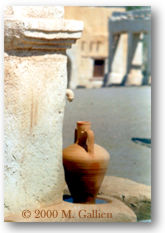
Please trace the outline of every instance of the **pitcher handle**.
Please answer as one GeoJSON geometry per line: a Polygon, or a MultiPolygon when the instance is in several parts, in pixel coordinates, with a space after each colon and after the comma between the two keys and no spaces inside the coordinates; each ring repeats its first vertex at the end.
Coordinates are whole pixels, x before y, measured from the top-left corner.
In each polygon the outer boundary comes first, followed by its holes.
{"type": "Polygon", "coordinates": [[[94,134],[92,130],[88,130],[87,132],[86,130],[87,136],[87,149],[89,154],[93,155],[94,153],[94,134]]]}
{"type": "Polygon", "coordinates": [[[74,138],[74,143],[78,142],[77,141],[77,128],[75,129],[74,138]]]}

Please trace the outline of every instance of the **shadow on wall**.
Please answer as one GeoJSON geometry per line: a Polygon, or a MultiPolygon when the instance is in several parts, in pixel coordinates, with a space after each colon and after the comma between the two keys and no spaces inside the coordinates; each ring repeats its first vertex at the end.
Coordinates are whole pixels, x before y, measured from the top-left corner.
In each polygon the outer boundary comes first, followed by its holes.
{"type": "Polygon", "coordinates": [[[69,56],[67,56],[67,88],[70,88],[71,75],[72,69],[72,62],[69,56]]]}
{"type": "MultiPolygon", "coordinates": [[[[122,80],[121,83],[112,83],[108,85],[106,85],[108,78],[108,74],[105,74],[104,79],[103,77],[103,82],[102,87],[106,87],[119,86],[125,86],[127,81],[128,75],[125,75],[122,80]]],[[[141,85],[138,86],[152,85],[151,84],[149,81],[149,78],[146,71],[144,71],[146,70],[142,71],[143,76],[142,80],[141,85]]],[[[134,86],[133,83],[132,86],[134,86]]]]}
{"type": "Polygon", "coordinates": [[[135,143],[145,146],[151,148],[151,139],[149,138],[132,138],[131,140],[135,143]]]}

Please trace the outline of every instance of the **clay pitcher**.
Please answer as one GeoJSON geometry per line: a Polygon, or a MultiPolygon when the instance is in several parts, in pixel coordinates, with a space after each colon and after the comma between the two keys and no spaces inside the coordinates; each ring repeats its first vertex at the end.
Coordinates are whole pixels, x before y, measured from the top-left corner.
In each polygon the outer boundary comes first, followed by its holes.
{"type": "Polygon", "coordinates": [[[69,146],[63,150],[63,162],[65,173],[65,179],[73,199],[73,203],[94,203],[98,192],[102,182],[108,166],[110,157],[109,153],[102,147],[94,143],[94,134],[92,130],[91,131],[91,126],[90,122],[86,121],[77,121],[77,128],[75,131],[75,143],[69,146]]]}

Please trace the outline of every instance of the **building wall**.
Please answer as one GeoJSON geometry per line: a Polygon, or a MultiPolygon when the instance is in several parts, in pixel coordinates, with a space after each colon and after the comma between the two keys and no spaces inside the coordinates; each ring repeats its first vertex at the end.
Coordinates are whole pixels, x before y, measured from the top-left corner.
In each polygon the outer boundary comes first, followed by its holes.
{"type": "Polygon", "coordinates": [[[102,81],[105,73],[107,69],[108,45],[108,20],[114,11],[125,11],[125,8],[117,8],[111,7],[113,8],[99,7],[75,7],[69,6],[71,7],[65,7],[65,11],[64,18],[67,19],[73,19],[82,20],[84,23],[84,29],[83,33],[82,38],[78,40],[76,44],[67,53],[71,61],[71,74],[69,86],[72,88],[79,86],[89,87],[99,87],[102,85],[102,81]],[[104,74],[100,77],[94,77],[94,65],[96,60],[104,60],[104,74]]]}

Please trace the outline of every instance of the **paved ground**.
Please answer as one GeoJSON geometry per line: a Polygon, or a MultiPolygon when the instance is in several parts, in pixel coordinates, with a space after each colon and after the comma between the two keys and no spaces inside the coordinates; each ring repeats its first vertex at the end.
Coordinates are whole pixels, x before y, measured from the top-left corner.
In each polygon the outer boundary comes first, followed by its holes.
{"type": "Polygon", "coordinates": [[[78,120],[87,120],[92,122],[92,128],[95,133],[95,137],[96,143],[107,149],[111,155],[111,159],[108,170],[108,175],[119,176],[129,178],[138,182],[150,185],[151,181],[151,149],[143,145],[134,143],[130,138],[151,138],[151,87],[110,87],[112,88],[92,89],[78,89],[74,90],[75,96],[75,100],[71,103],[67,103],[65,110],[64,125],[63,135],[64,141],[64,148],[72,143],[73,143],[75,125],[78,120]]]}

